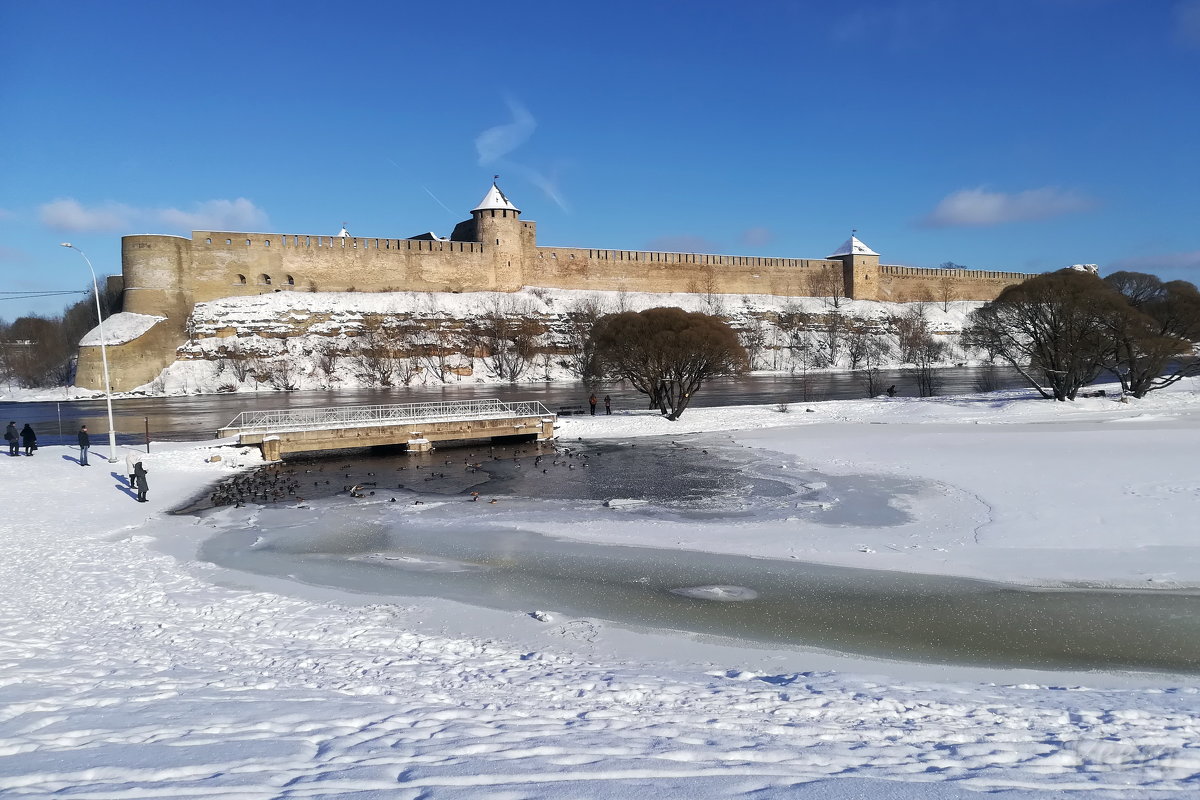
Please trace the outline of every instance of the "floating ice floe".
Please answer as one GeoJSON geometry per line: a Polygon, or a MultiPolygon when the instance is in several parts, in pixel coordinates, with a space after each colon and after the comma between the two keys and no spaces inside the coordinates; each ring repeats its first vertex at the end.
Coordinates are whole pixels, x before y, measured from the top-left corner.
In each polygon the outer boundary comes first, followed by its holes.
{"type": "Polygon", "coordinates": [[[615,498],[605,501],[604,506],[611,508],[629,508],[647,505],[649,501],[641,499],[619,498],[615,498]]]}
{"type": "Polygon", "coordinates": [[[758,593],[752,589],[746,587],[727,585],[713,585],[709,586],[686,587],[670,590],[674,594],[699,599],[712,600],[724,602],[735,602],[752,600],[758,598],[758,593]]]}

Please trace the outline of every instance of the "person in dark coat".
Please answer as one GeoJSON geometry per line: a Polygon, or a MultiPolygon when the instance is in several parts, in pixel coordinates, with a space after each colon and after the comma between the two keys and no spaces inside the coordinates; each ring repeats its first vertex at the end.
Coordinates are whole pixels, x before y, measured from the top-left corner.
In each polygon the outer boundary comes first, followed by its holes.
{"type": "Polygon", "coordinates": [[[597,398],[593,393],[589,398],[590,411],[591,415],[595,415],[596,411],[597,403],[597,398]]]}
{"type": "Polygon", "coordinates": [[[886,390],[886,394],[890,397],[894,397],[896,393],[896,385],[892,385],[886,390]]]}
{"type": "Polygon", "coordinates": [[[610,396],[606,394],[604,398],[604,404],[606,415],[611,415],[611,400],[610,396]]]}
{"type": "Polygon", "coordinates": [[[25,448],[25,456],[32,456],[33,451],[36,447],[36,443],[37,437],[30,424],[26,423],[21,431],[21,436],[22,442],[25,448]]]}
{"type": "Polygon", "coordinates": [[[137,502],[148,502],[146,496],[148,489],[147,471],[140,461],[134,465],[134,479],[137,492],[137,502]]]}
{"type": "Polygon", "coordinates": [[[5,437],[9,444],[9,456],[19,456],[20,436],[14,420],[7,425],[5,437]]]}
{"type": "Polygon", "coordinates": [[[78,434],[78,445],[80,449],[80,462],[81,466],[91,466],[88,462],[88,451],[90,447],[90,437],[88,433],[87,426],[83,424],[78,434]]]}

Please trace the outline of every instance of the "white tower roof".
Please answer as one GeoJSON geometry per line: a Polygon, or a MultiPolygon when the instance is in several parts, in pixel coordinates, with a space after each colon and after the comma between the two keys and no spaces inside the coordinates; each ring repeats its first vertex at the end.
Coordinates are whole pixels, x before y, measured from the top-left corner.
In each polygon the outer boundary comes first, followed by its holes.
{"type": "Polygon", "coordinates": [[[876,256],[880,255],[867,246],[855,236],[851,236],[833,253],[827,258],[835,258],[848,255],[860,255],[876,256]]]}
{"type": "Polygon", "coordinates": [[[494,182],[481,202],[471,212],[486,210],[510,210],[519,213],[519,209],[513,205],[494,182]]]}

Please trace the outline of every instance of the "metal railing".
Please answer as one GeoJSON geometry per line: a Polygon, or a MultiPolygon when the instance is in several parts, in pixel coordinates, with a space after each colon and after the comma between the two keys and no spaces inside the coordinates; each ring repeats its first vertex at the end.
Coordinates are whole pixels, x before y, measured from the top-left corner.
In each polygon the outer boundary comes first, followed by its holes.
{"type": "Polygon", "coordinates": [[[242,433],[268,433],[346,427],[368,427],[398,424],[416,424],[477,419],[497,419],[534,416],[555,416],[539,401],[504,402],[497,399],[432,402],[382,405],[297,409],[242,412],[221,430],[242,433]]]}

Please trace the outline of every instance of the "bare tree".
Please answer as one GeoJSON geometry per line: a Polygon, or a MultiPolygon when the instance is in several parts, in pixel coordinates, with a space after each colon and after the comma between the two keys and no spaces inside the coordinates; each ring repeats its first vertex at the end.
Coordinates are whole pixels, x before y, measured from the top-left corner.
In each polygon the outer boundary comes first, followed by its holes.
{"type": "Polygon", "coordinates": [[[765,348],[767,341],[767,333],[766,328],[762,320],[755,318],[750,318],[745,327],[738,331],[739,341],[747,353],[749,369],[754,370],[759,364],[760,358],[765,348]]]}
{"type": "Polygon", "coordinates": [[[950,304],[956,297],[956,280],[950,276],[943,276],[939,280],[935,289],[935,297],[939,301],[943,311],[948,313],[950,304]]]}
{"type": "Polygon", "coordinates": [[[403,341],[398,328],[389,326],[377,315],[364,320],[362,331],[356,339],[356,359],[360,378],[371,385],[386,387],[393,386],[404,355],[402,351],[403,341]]]}
{"type": "Polygon", "coordinates": [[[641,312],[627,312],[603,316],[594,327],[595,349],[607,375],[629,381],[636,390],[647,395],[668,419],[675,420],[682,414],[704,382],[718,375],[743,373],[748,366],[746,354],[732,328],[719,317],[672,308],[656,308],[641,312]]]}
{"type": "Polygon", "coordinates": [[[426,371],[442,382],[447,382],[453,366],[452,362],[455,356],[459,354],[461,345],[455,332],[443,326],[439,326],[423,329],[415,335],[415,345],[417,354],[426,371]]]}
{"type": "Polygon", "coordinates": [[[845,296],[845,285],[843,269],[841,265],[827,265],[813,271],[808,277],[808,290],[811,296],[820,298],[826,306],[830,306],[836,309],[840,307],[842,300],[845,296]]]}
{"type": "Polygon", "coordinates": [[[1068,269],[1032,278],[1004,289],[997,298],[972,312],[963,335],[967,344],[981,349],[1015,368],[1044,397],[1062,401],[1074,399],[1079,389],[1094,379],[1110,358],[1112,343],[1107,322],[1129,308],[1123,296],[1093,275],[1068,269]]]}
{"type": "Polygon", "coordinates": [[[489,373],[495,377],[512,382],[518,381],[532,365],[536,354],[536,343],[543,329],[532,317],[528,304],[519,305],[511,297],[496,300],[486,312],[469,326],[467,340],[474,353],[483,360],[489,373]]]}
{"type": "Polygon", "coordinates": [[[917,302],[909,305],[903,313],[891,317],[890,322],[896,334],[899,358],[902,363],[912,363],[916,361],[919,352],[931,338],[932,334],[925,307],[917,302]]]}
{"type": "Polygon", "coordinates": [[[342,360],[342,352],[336,343],[332,341],[323,341],[313,349],[314,370],[321,379],[325,388],[330,388],[333,383],[340,380],[338,368],[342,360]]]}
{"type": "Polygon", "coordinates": [[[918,388],[919,395],[923,397],[936,396],[941,391],[942,385],[941,376],[937,368],[943,357],[946,347],[945,342],[937,340],[931,336],[918,346],[913,354],[913,368],[912,373],[918,388]]]}
{"type": "Polygon", "coordinates": [[[558,363],[589,386],[595,378],[598,368],[596,363],[592,330],[597,320],[604,315],[604,309],[599,300],[592,296],[578,301],[563,313],[561,328],[561,340],[564,351],[558,363]]]}
{"type": "Polygon", "coordinates": [[[834,311],[822,315],[818,318],[815,330],[815,341],[820,361],[819,366],[835,366],[840,358],[844,339],[848,331],[848,324],[846,319],[840,312],[834,311]]]}
{"type": "Polygon", "coordinates": [[[1185,281],[1163,282],[1153,275],[1122,271],[1107,276],[1103,281],[1125,298],[1128,308],[1107,318],[1107,329],[1113,342],[1104,366],[1117,375],[1125,393],[1138,397],[1173,384],[1187,376],[1200,374],[1200,361],[1193,353],[1196,342],[1200,340],[1200,294],[1195,285],[1185,281]]]}

